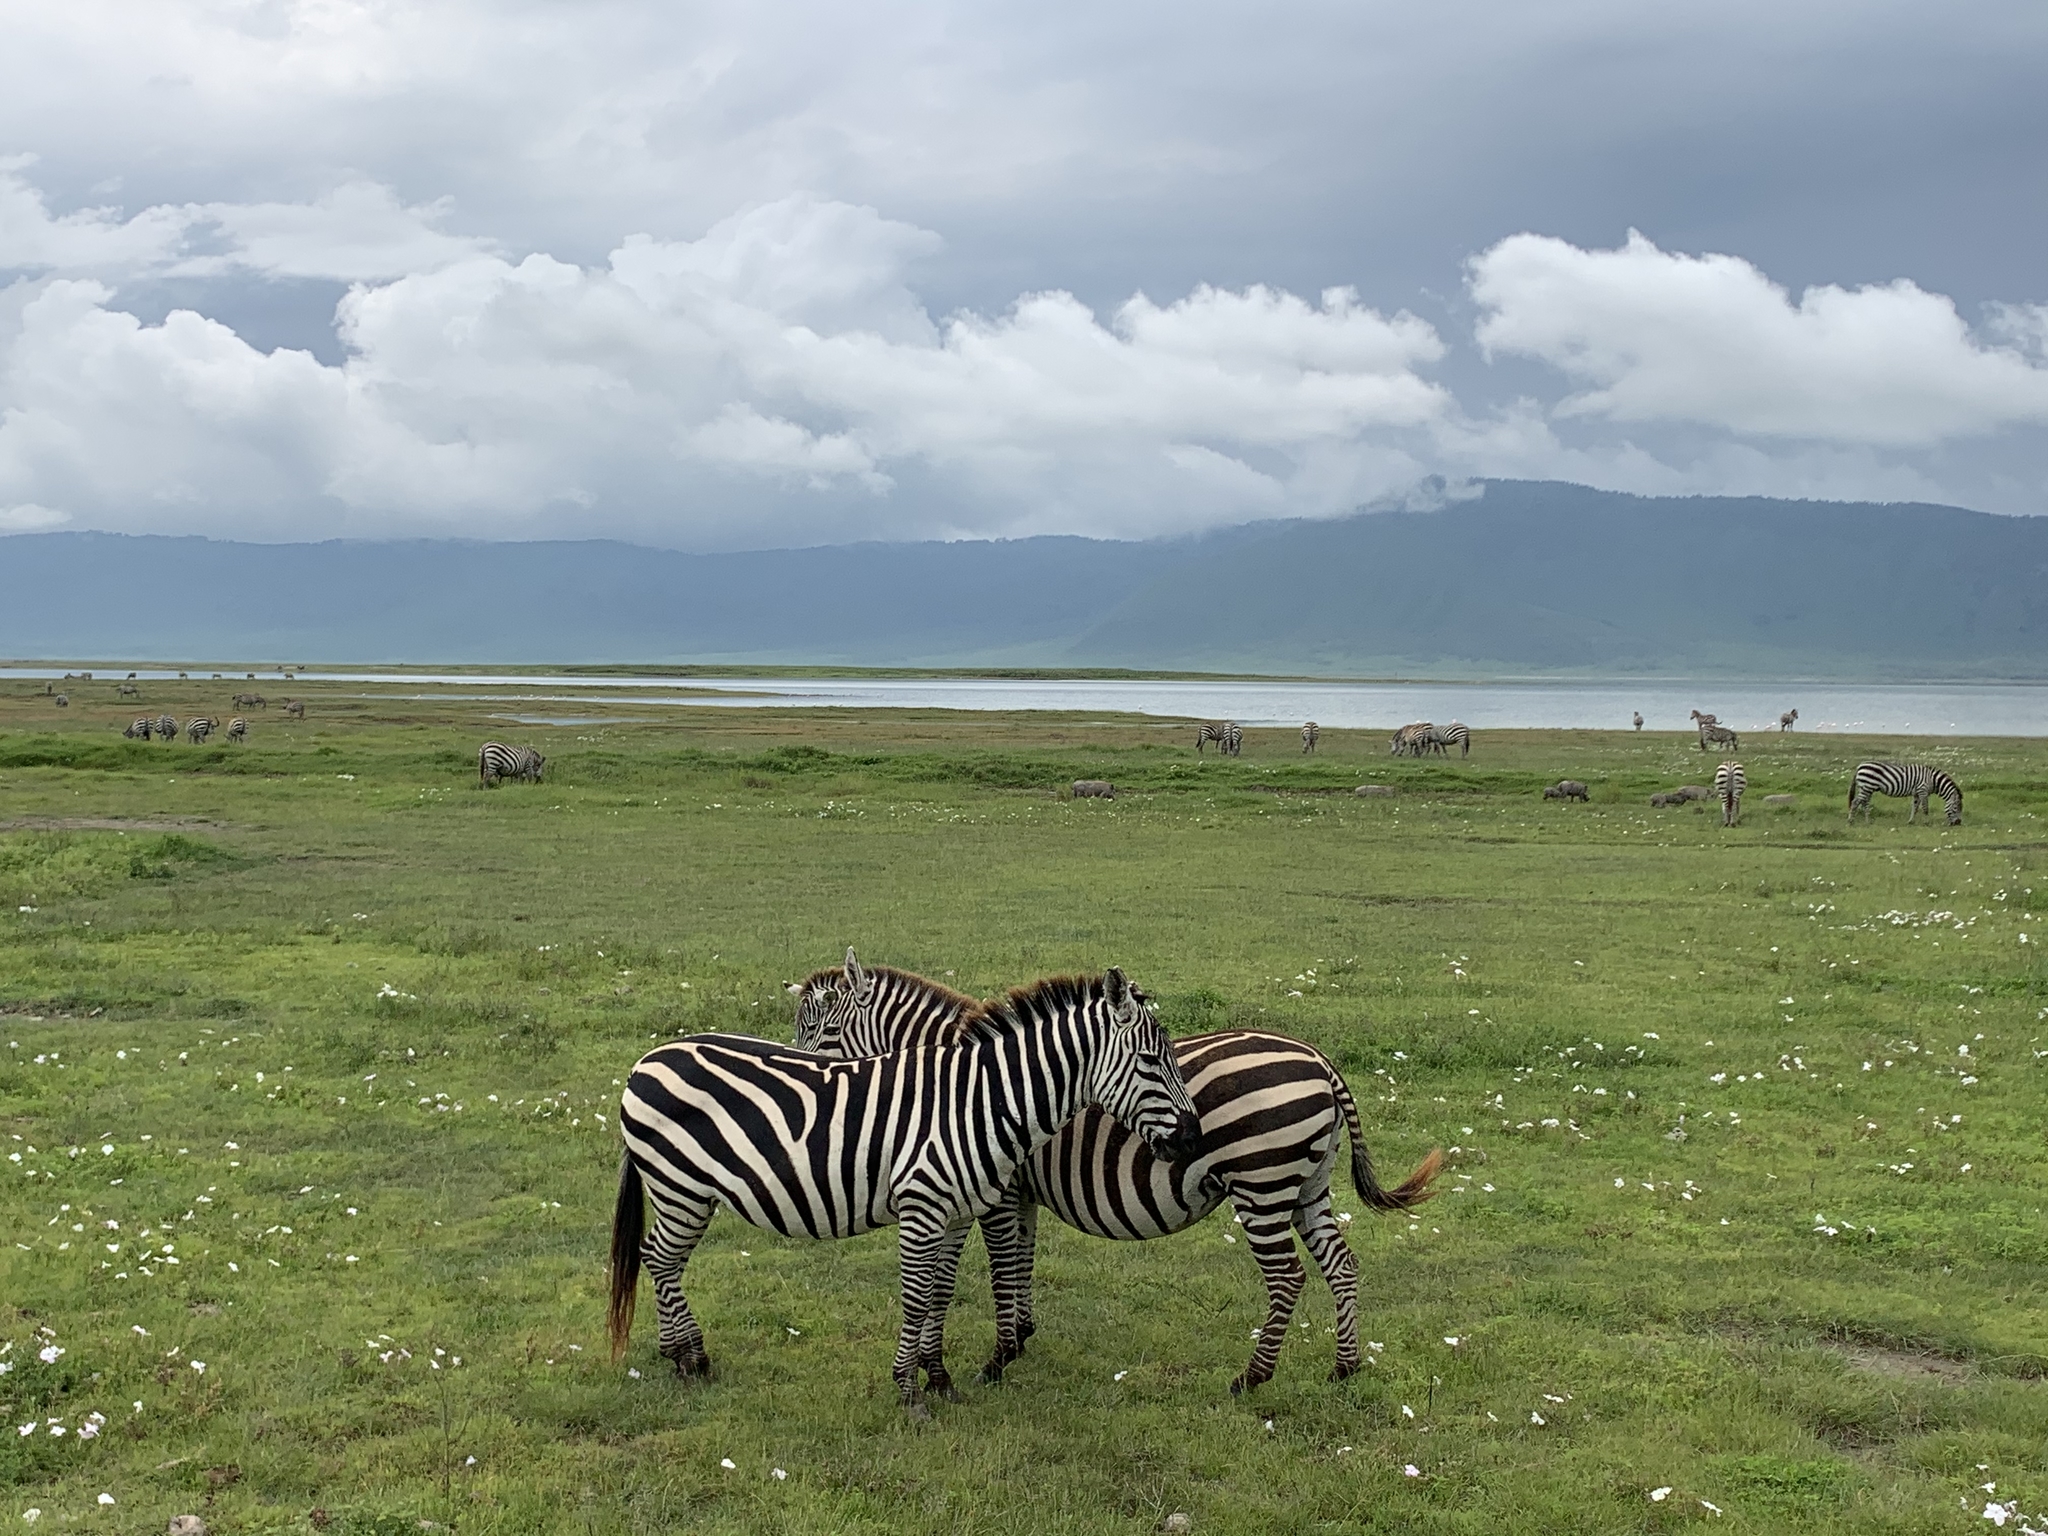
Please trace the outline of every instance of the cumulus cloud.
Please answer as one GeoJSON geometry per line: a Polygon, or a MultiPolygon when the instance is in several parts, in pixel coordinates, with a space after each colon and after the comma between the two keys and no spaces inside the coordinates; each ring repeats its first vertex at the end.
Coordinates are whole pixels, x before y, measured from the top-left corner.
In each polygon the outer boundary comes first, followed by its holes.
{"type": "MultiPolygon", "coordinates": [[[[929,317],[906,281],[936,237],[867,209],[800,195],[737,214],[689,243],[628,237],[601,267],[424,244],[429,269],[352,287],[337,315],[346,361],[327,367],[305,352],[254,350],[226,326],[186,310],[150,326],[112,306],[113,289],[95,278],[17,283],[0,311],[0,502],[53,508],[97,526],[307,534],[340,531],[587,531],[725,544],[878,533],[1156,532],[1277,513],[1326,514],[1405,488],[1426,473],[1432,436],[1454,429],[1455,402],[1420,372],[1444,352],[1436,331],[1410,315],[1383,316],[1340,288],[1312,301],[1267,288],[1201,289],[1170,303],[1136,295],[1104,320],[1067,293],[1027,294],[1001,314],[929,317]]],[[[210,212],[226,229],[286,232],[250,256],[302,271],[343,267],[319,254],[331,207],[298,222],[267,209],[247,219],[210,212]]],[[[355,197],[354,207],[403,213],[392,200],[355,197]]]]}
{"type": "MultiPolygon", "coordinates": [[[[2048,423],[2048,371],[2011,346],[1993,345],[1971,332],[1950,299],[1904,280],[1853,289],[1817,284],[1795,297],[1739,256],[1669,254],[1633,230],[1623,247],[1588,251],[1556,238],[1523,233],[1501,241],[1470,263],[1470,291],[1484,311],[1476,337],[1489,352],[1537,357],[1584,387],[1555,406],[1559,417],[1596,417],[1624,423],[1689,422],[1754,437],[1882,447],[1924,447],[2021,423],[2048,423]]],[[[2030,311],[2014,310],[2008,325],[2025,335],[2030,311]]]]}
{"type": "Polygon", "coordinates": [[[152,208],[131,219],[122,219],[118,210],[99,206],[53,217],[41,190],[30,183],[24,172],[36,161],[33,155],[0,156],[0,270],[76,272],[145,267],[164,261],[180,247],[189,221],[180,209],[152,208]]]}

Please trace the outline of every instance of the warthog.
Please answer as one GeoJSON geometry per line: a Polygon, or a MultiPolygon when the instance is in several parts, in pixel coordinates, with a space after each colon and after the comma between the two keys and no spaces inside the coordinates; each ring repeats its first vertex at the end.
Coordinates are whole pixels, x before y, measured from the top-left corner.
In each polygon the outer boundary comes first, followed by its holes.
{"type": "Polygon", "coordinates": [[[1797,803],[1797,794],[1774,794],[1763,797],[1763,804],[1774,806],[1789,806],[1797,803]]]}
{"type": "Polygon", "coordinates": [[[1545,788],[1542,793],[1545,799],[1574,799],[1588,802],[1589,796],[1587,787],[1583,782],[1570,780],[1564,780],[1545,788]]]}
{"type": "Polygon", "coordinates": [[[1071,793],[1073,798],[1098,798],[1113,799],[1115,794],[1114,786],[1111,782],[1102,780],[1077,780],[1071,784],[1071,793]]]}

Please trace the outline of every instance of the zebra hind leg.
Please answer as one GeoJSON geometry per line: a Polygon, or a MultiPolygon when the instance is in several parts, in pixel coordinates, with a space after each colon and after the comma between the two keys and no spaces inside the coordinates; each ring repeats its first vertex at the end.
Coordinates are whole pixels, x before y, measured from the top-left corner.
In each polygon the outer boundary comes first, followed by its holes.
{"type": "Polygon", "coordinates": [[[1286,1212],[1248,1211],[1240,1209],[1245,1234],[1266,1285],[1269,1311],[1250,1362],[1230,1386],[1235,1396],[1271,1380],[1285,1334],[1306,1281],[1306,1271],[1293,1242],[1291,1214],[1286,1212]]]}
{"type": "Polygon", "coordinates": [[[931,1298],[919,1336],[918,1363],[925,1373],[927,1392],[950,1402],[963,1401],[962,1395],[954,1386],[944,1362],[944,1327],[957,1284],[957,1270],[968,1228],[962,1226],[947,1230],[944,1241],[934,1256],[931,1298]]]}
{"type": "Polygon", "coordinates": [[[978,1379],[984,1385],[999,1383],[1007,1366],[1020,1358],[1032,1328],[1030,1299],[1035,1242],[1036,1205],[1030,1201],[1006,1201],[980,1219],[988,1256],[997,1317],[997,1342],[995,1352],[983,1367],[978,1379]]]}
{"type": "Polygon", "coordinates": [[[964,1233],[948,1233],[944,1214],[919,1205],[902,1210],[899,1215],[899,1248],[901,1325],[892,1370],[901,1405],[912,1418],[929,1418],[919,1380],[919,1367],[925,1364],[924,1333],[927,1318],[933,1308],[937,1276],[948,1260],[946,1249],[951,1246],[951,1261],[955,1266],[964,1233]]]}
{"type": "Polygon", "coordinates": [[[707,1228],[714,1206],[692,1203],[670,1206],[657,1202],[655,1225],[642,1244],[642,1262],[649,1275],[657,1306],[659,1353],[674,1363],[678,1377],[710,1376],[711,1364],[700,1329],[680,1285],[682,1270],[707,1228]]]}
{"type": "Polygon", "coordinates": [[[1336,1315],[1337,1359],[1329,1379],[1340,1382],[1362,1368],[1358,1320],[1358,1263],[1333,1216],[1327,1191],[1319,1201],[1296,1209],[1294,1223],[1333,1296],[1336,1315]]]}

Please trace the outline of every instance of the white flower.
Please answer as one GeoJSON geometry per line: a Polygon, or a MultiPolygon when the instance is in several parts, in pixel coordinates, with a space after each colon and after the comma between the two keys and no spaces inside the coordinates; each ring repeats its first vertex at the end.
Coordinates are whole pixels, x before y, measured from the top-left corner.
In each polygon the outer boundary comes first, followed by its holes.
{"type": "Polygon", "coordinates": [[[66,1353],[65,1349],[55,1344],[50,1344],[41,1349],[38,1353],[38,1357],[44,1364],[53,1364],[66,1353]]]}
{"type": "Polygon", "coordinates": [[[77,1432],[80,1439],[85,1440],[96,1438],[100,1432],[100,1424],[90,1421],[80,1425],[77,1432]]]}
{"type": "Polygon", "coordinates": [[[37,1427],[35,1421],[31,1420],[27,1423],[17,1427],[18,1436],[25,1437],[32,1435],[37,1427]]]}
{"type": "Polygon", "coordinates": [[[97,1502],[102,1506],[111,1506],[116,1502],[111,1494],[102,1492],[98,1495],[97,1502]]]}
{"type": "Polygon", "coordinates": [[[1421,1470],[1414,1463],[1404,1464],[1403,1471],[1404,1475],[1412,1478],[1421,1476],[1421,1470]]]}
{"type": "Polygon", "coordinates": [[[720,1465],[723,1469],[730,1470],[736,1469],[736,1463],[729,1458],[721,1458],[720,1465]]]}
{"type": "Polygon", "coordinates": [[[2001,1529],[2014,1512],[2013,1507],[1995,1502],[1989,1502],[1983,1512],[1982,1517],[2001,1529]]]}
{"type": "Polygon", "coordinates": [[[1128,1371],[1117,1371],[1113,1377],[1113,1381],[1120,1382],[1128,1376],[1128,1371]]]}
{"type": "Polygon", "coordinates": [[[189,1362],[192,1369],[197,1373],[203,1375],[207,1369],[206,1362],[195,1359],[189,1362]]]}
{"type": "Polygon", "coordinates": [[[1673,1489],[1667,1485],[1650,1490],[1648,1496],[1652,1502],[1662,1502],[1672,1493],[1673,1489]]]}
{"type": "Polygon", "coordinates": [[[1718,1516],[1723,1513],[1720,1507],[1704,1499],[1700,1499],[1698,1503],[1712,1515],[1718,1516]]]}
{"type": "Polygon", "coordinates": [[[1446,1345],[1455,1348],[1459,1346],[1463,1340],[1458,1336],[1444,1336],[1443,1341],[1446,1345]]]}
{"type": "Polygon", "coordinates": [[[1530,1416],[1530,1421],[1533,1425],[1541,1427],[1546,1422],[1540,1413],[1533,1411],[1530,1416]]]}
{"type": "Polygon", "coordinates": [[[32,1524],[39,1520],[43,1512],[39,1507],[31,1507],[23,1511],[22,1518],[24,1522],[32,1524]]]}
{"type": "Polygon", "coordinates": [[[777,1480],[786,1480],[788,1475],[786,1471],[780,1467],[772,1468],[771,1476],[777,1480]]]}
{"type": "Polygon", "coordinates": [[[641,1373],[635,1368],[629,1368],[627,1373],[630,1379],[641,1379],[641,1373]]]}
{"type": "Polygon", "coordinates": [[[1404,1417],[1413,1420],[1416,1416],[1411,1406],[1403,1404],[1401,1410],[1404,1417]]]}

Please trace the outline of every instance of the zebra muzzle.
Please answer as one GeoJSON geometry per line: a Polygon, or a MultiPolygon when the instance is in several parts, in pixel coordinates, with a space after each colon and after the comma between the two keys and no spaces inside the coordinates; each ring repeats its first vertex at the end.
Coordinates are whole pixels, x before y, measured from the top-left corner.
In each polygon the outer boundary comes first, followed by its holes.
{"type": "Polygon", "coordinates": [[[1200,1153],[1203,1138],[1201,1124],[1198,1115],[1190,1113],[1180,1117],[1171,1131],[1159,1137],[1148,1139],[1151,1149],[1155,1155],[1169,1162],[1188,1161],[1200,1153]]]}

